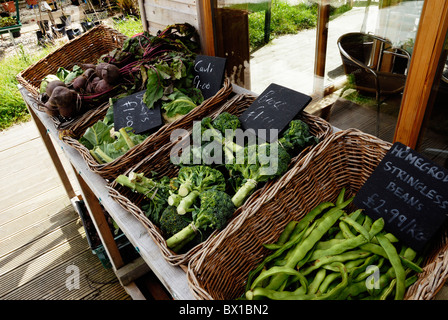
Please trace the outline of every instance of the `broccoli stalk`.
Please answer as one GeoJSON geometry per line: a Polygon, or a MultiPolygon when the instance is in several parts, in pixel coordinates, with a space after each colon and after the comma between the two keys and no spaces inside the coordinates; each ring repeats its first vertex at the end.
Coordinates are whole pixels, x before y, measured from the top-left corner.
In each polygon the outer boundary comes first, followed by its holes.
{"type": "Polygon", "coordinates": [[[122,136],[126,143],[129,149],[130,149],[135,146],[134,142],[131,139],[126,130],[126,128],[121,128],[120,127],[119,132],[122,136]]]}
{"type": "MultiPolygon", "coordinates": [[[[203,192],[210,189],[215,189],[224,191],[226,187],[225,179],[221,172],[208,166],[193,166],[191,167],[183,167],[180,169],[177,177],[180,184],[177,194],[182,198],[177,206],[178,213],[182,215],[190,211],[195,201],[199,196],[203,192]]],[[[176,203],[173,195],[172,204],[176,203]]]]}
{"type": "Polygon", "coordinates": [[[258,183],[268,181],[284,174],[287,170],[291,158],[289,154],[280,144],[276,143],[271,144],[267,143],[262,143],[264,144],[248,146],[244,148],[244,162],[240,164],[235,161],[226,165],[229,170],[239,172],[245,180],[245,181],[232,198],[233,203],[236,207],[240,207],[248,196],[249,196],[256,187],[258,183]],[[277,154],[271,154],[272,150],[277,150],[277,154]]]}
{"type": "Polygon", "coordinates": [[[230,196],[226,193],[219,190],[214,189],[205,191],[200,194],[200,207],[194,211],[192,215],[193,221],[185,227],[170,237],[166,241],[167,247],[175,252],[179,252],[184,246],[194,239],[198,231],[199,232],[205,231],[208,229],[218,230],[224,228],[228,220],[233,214],[235,208],[230,196]]]}
{"type": "MultiPolygon", "coordinates": [[[[130,172],[129,176],[124,175],[120,175],[114,180],[121,185],[129,188],[134,191],[144,195],[149,201],[149,204],[143,208],[153,223],[158,224],[163,210],[167,205],[167,200],[169,192],[169,186],[163,182],[163,177],[159,182],[149,178],[145,177],[143,173],[130,172]]],[[[169,178],[165,179],[169,181],[169,178]]]]}

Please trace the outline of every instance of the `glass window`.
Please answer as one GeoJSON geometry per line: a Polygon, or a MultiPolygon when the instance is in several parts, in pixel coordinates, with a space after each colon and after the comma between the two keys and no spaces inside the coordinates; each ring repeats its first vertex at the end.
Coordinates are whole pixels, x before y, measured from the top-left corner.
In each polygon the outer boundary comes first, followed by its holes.
{"type": "Polygon", "coordinates": [[[309,95],[323,95],[316,91],[316,83],[323,84],[324,88],[333,88],[334,93],[322,103],[310,105],[306,111],[322,115],[336,127],[341,129],[356,128],[392,142],[413,47],[424,0],[327,0],[214,0],[214,18],[216,54],[228,58],[227,75],[237,84],[259,94],[272,82],[309,95]],[[326,19],[328,23],[320,30],[326,45],[320,55],[325,57],[325,70],[323,78],[315,76],[318,22],[326,19]],[[323,5],[327,6],[328,17],[319,17],[323,5]]]}
{"type": "Polygon", "coordinates": [[[447,40],[445,40],[445,45],[438,64],[439,69],[435,76],[433,88],[426,110],[424,122],[420,132],[417,148],[418,151],[443,167],[448,168],[448,81],[447,40]]]}

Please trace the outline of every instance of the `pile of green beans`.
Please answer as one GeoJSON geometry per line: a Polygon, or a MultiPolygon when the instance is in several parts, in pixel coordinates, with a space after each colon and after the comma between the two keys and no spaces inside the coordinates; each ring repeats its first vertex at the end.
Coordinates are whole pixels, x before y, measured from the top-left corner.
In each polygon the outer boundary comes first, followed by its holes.
{"type": "Polygon", "coordinates": [[[346,209],[354,198],[345,199],[345,189],[342,189],[334,203],[324,201],[312,210],[299,221],[291,221],[287,225],[276,243],[263,245],[272,252],[248,276],[245,293],[245,298],[249,300],[261,299],[284,300],[317,300],[376,299],[380,300],[391,299],[402,300],[405,294],[405,290],[417,280],[417,273],[423,272],[419,264],[423,261],[413,249],[404,245],[392,234],[384,231],[384,222],[382,218],[374,221],[360,209],[347,214],[346,209]]]}

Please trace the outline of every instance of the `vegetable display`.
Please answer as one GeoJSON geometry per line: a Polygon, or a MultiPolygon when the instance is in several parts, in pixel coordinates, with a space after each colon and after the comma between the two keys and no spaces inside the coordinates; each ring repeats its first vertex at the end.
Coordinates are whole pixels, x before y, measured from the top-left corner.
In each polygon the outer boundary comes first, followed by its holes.
{"type": "Polygon", "coordinates": [[[188,24],[177,24],[169,26],[164,30],[153,36],[146,32],[125,41],[122,48],[114,50],[101,56],[98,60],[91,63],[75,64],[70,70],[63,67],[59,67],[55,75],[48,75],[41,81],[40,92],[40,101],[47,113],[64,121],[69,120],[115,95],[124,93],[128,95],[146,89],[144,101],[149,108],[153,108],[154,104],[158,102],[162,104],[163,115],[166,122],[171,122],[189,112],[204,100],[201,91],[193,86],[193,66],[196,55],[199,51],[198,39],[196,29],[188,24]],[[50,94],[47,90],[48,85],[52,88],[63,87],[50,94]]]}
{"type": "Polygon", "coordinates": [[[128,127],[119,129],[119,131],[114,131],[113,112],[113,104],[112,102],[104,119],[98,121],[93,125],[87,129],[79,141],[82,144],[87,148],[94,159],[101,164],[108,163],[125,154],[128,150],[142,142],[146,139],[147,135],[143,134],[136,134],[132,132],[132,128],[128,127]]]}
{"type": "Polygon", "coordinates": [[[379,299],[383,300],[391,298],[399,300],[404,298],[406,288],[416,281],[418,272],[423,272],[419,264],[422,260],[414,250],[400,243],[395,236],[383,230],[384,222],[383,218],[374,221],[360,210],[347,213],[347,209],[353,198],[345,199],[345,189],[342,189],[335,203],[322,202],[299,221],[290,221],[276,243],[264,245],[272,251],[249,275],[246,286],[245,298],[250,300],[257,299],[291,300],[379,299]]]}
{"type": "MultiPolygon", "coordinates": [[[[162,177],[160,181],[144,177],[139,173],[132,172],[128,177],[121,175],[114,180],[119,184],[144,195],[147,202],[141,205],[141,209],[146,212],[146,216],[159,228],[166,241],[167,247],[176,253],[180,252],[205,239],[215,230],[224,228],[228,220],[233,214],[235,210],[245,202],[248,197],[260,184],[281,176],[287,171],[291,158],[297,155],[304,148],[319,141],[310,133],[308,125],[302,121],[297,119],[293,120],[278,141],[270,143],[240,145],[234,141],[242,125],[237,116],[223,111],[213,120],[209,117],[204,117],[200,123],[193,126],[193,131],[201,135],[208,131],[212,137],[209,141],[202,140],[201,146],[191,147],[182,155],[177,176],[172,178],[162,177]],[[223,150],[228,161],[224,163],[202,164],[196,165],[187,161],[197,156],[201,158],[203,150],[212,144],[223,150]]],[[[98,134],[91,134],[92,137],[102,136],[98,134]]]]}
{"type": "Polygon", "coordinates": [[[306,147],[317,143],[318,139],[311,134],[306,123],[298,119],[292,120],[288,127],[278,140],[272,143],[238,145],[234,140],[242,126],[238,117],[227,112],[223,112],[213,120],[209,117],[203,118],[199,124],[193,127],[193,134],[203,136],[207,130],[212,138],[210,142],[203,139],[200,146],[191,146],[185,149],[185,153],[181,155],[179,165],[183,166],[194,163],[198,163],[204,153],[212,143],[219,143],[222,147],[224,157],[225,169],[230,175],[230,181],[234,183],[235,194],[232,199],[235,206],[240,207],[251,193],[262,183],[281,176],[287,171],[290,160],[306,147]],[[276,156],[271,158],[271,153],[276,156]]]}
{"type": "Polygon", "coordinates": [[[149,219],[160,228],[167,242],[167,246],[175,252],[179,252],[187,246],[204,240],[214,230],[223,228],[235,210],[230,195],[223,191],[225,187],[225,181],[221,172],[206,166],[193,166],[180,169],[178,176],[172,179],[164,177],[158,181],[145,177],[140,173],[131,172],[129,176],[121,175],[116,178],[116,182],[144,195],[147,201],[142,207],[149,219]],[[173,205],[171,201],[174,195],[179,195],[179,201],[173,205]]]}

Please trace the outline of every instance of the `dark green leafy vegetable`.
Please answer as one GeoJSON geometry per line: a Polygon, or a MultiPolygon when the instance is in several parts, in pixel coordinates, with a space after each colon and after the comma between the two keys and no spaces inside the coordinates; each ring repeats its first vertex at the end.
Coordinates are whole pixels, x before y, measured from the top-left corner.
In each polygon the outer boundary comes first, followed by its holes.
{"type": "Polygon", "coordinates": [[[144,195],[148,202],[143,207],[148,217],[154,224],[159,225],[162,214],[167,206],[167,200],[170,190],[170,180],[167,176],[158,181],[145,177],[143,173],[130,172],[129,176],[124,175],[120,175],[116,178],[116,182],[129,188],[134,191],[144,195]]]}
{"type": "Polygon", "coordinates": [[[173,193],[168,201],[172,205],[177,203],[177,212],[182,215],[192,210],[193,205],[202,192],[212,189],[224,191],[226,188],[225,178],[221,172],[208,166],[192,166],[190,167],[182,167],[179,171],[177,178],[180,185],[177,193],[173,193]]]}

